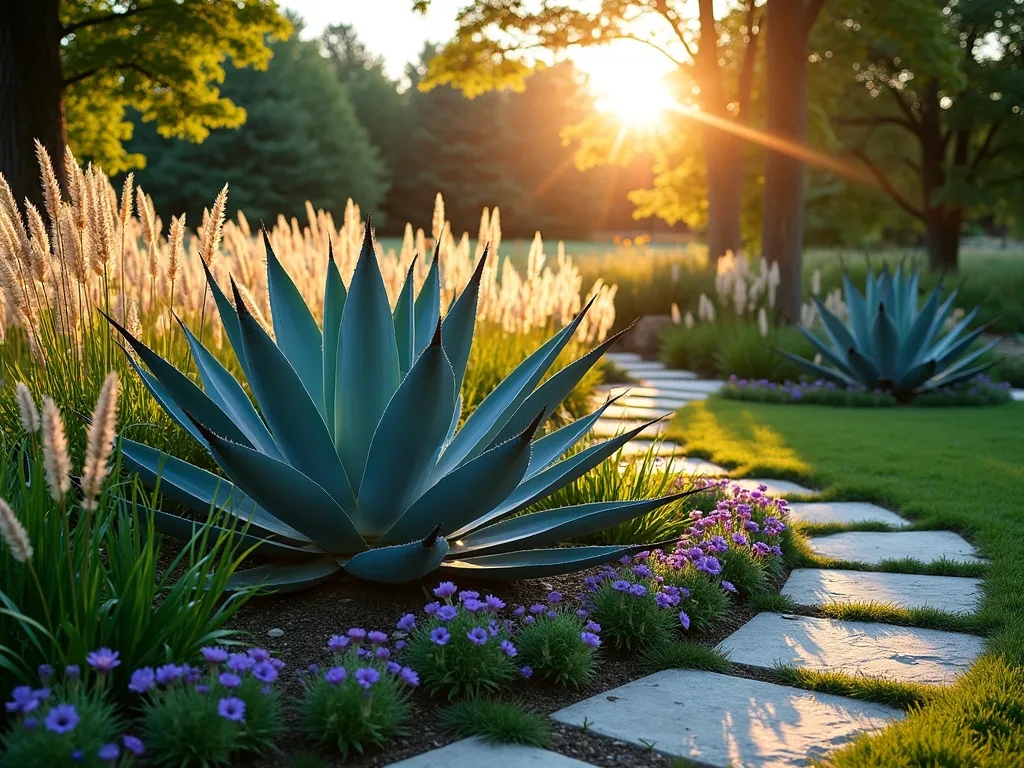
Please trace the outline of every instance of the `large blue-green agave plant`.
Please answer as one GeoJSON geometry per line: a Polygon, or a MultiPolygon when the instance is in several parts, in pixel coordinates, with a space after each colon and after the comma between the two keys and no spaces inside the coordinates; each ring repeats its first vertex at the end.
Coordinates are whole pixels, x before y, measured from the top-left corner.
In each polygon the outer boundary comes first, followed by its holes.
{"type": "MultiPolygon", "coordinates": [[[[533,441],[536,432],[616,338],[611,338],[541,383],[542,378],[575,332],[586,309],[515,368],[458,427],[461,409],[460,389],[472,345],[484,255],[471,280],[442,320],[437,253],[419,295],[415,297],[412,267],[392,313],[377,260],[368,221],[364,243],[347,291],[331,253],[327,272],[321,329],[264,236],[274,339],[256,321],[235,292],[234,307],[208,272],[207,276],[225,331],[256,401],[255,406],[242,387],[182,323],[203,388],[110,319],[146,367],[131,361],[142,381],[172,419],[209,450],[227,479],[126,438],[120,440],[124,463],[147,482],[200,516],[219,508],[250,524],[244,541],[259,553],[287,559],[242,572],[235,583],[300,588],[322,581],[340,569],[363,579],[393,583],[413,581],[439,568],[484,579],[527,578],[559,574],[619,558],[637,547],[555,545],[633,518],[680,498],[684,493],[648,500],[591,503],[515,516],[520,511],[586,473],[643,430],[643,426],[568,455],[609,405],[533,441]]],[[[156,524],[171,535],[190,535],[196,522],[157,511],[156,524]]]]}
{"type": "Polygon", "coordinates": [[[901,264],[894,276],[886,266],[878,275],[868,272],[864,296],[855,288],[847,274],[843,276],[845,299],[850,318],[846,324],[814,298],[828,343],[804,329],[799,328],[829,365],[821,365],[787,352],[782,353],[814,374],[838,383],[888,391],[902,402],[916,394],[957,384],[977,375],[991,366],[992,362],[968,367],[992,348],[996,341],[972,351],[972,345],[988,326],[984,325],[965,333],[979,311],[977,307],[945,334],[943,328],[957,294],[956,289],[942,302],[942,285],[935,288],[922,307],[918,303],[919,275],[917,270],[905,272],[901,264]]]}

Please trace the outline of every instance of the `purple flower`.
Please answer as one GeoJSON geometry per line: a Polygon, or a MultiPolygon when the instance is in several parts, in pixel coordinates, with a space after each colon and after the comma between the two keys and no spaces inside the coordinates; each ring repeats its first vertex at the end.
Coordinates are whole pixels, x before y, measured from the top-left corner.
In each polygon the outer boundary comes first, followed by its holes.
{"type": "Polygon", "coordinates": [[[400,640],[395,643],[395,647],[396,651],[400,651],[404,649],[407,645],[406,640],[400,640]]]}
{"type": "Polygon", "coordinates": [[[177,681],[183,675],[183,669],[177,665],[171,664],[167,664],[159,667],[155,670],[155,680],[160,686],[165,686],[177,681]]]}
{"type": "Polygon", "coordinates": [[[100,648],[99,650],[90,652],[86,659],[89,665],[100,675],[104,675],[120,665],[119,656],[119,652],[106,648],[100,648]]]}
{"type": "Polygon", "coordinates": [[[125,735],[122,740],[122,742],[126,750],[137,756],[139,756],[143,754],[145,750],[144,744],[138,737],[131,735],[125,735]]]}
{"type": "Polygon", "coordinates": [[[457,616],[458,610],[453,606],[449,605],[445,605],[440,607],[437,613],[437,617],[442,621],[448,621],[453,619],[457,616]]]}
{"type": "Polygon", "coordinates": [[[280,659],[276,658],[272,658],[268,661],[274,668],[276,670],[279,672],[285,668],[286,664],[280,659]]]}
{"type": "Polygon", "coordinates": [[[584,643],[591,647],[598,648],[601,644],[601,640],[597,634],[590,632],[581,632],[581,638],[584,643]]]}
{"type": "Polygon", "coordinates": [[[9,712],[19,712],[26,713],[35,710],[39,704],[39,698],[34,693],[30,686],[18,686],[12,692],[12,701],[6,703],[6,710],[9,712]]]}
{"type": "Polygon", "coordinates": [[[688,615],[684,611],[680,611],[679,615],[680,623],[684,629],[688,630],[690,626],[690,619],[688,615]]]}
{"type": "Polygon", "coordinates": [[[442,646],[447,644],[451,636],[448,630],[443,627],[436,627],[431,633],[431,641],[437,645],[442,646]]]}
{"type": "Polygon", "coordinates": [[[753,553],[757,556],[764,556],[769,554],[770,550],[769,546],[762,542],[755,542],[752,547],[753,553]]]}
{"type": "Polygon", "coordinates": [[[319,664],[313,663],[307,667],[307,671],[312,675],[317,675],[319,671],[319,664]]]}
{"type": "Polygon", "coordinates": [[[79,665],[68,665],[65,670],[66,677],[71,681],[76,681],[80,678],[81,672],[79,665]]]}
{"type": "Polygon", "coordinates": [[[588,621],[585,626],[585,630],[589,632],[598,633],[601,631],[601,626],[597,623],[593,621],[588,621]]]}
{"type": "Polygon", "coordinates": [[[145,667],[135,670],[132,674],[128,688],[139,695],[151,689],[155,682],[155,675],[154,670],[150,667],[145,667]]]}
{"type": "Polygon", "coordinates": [[[523,619],[523,623],[529,625],[533,625],[537,622],[536,621],[535,617],[531,615],[532,616],[527,616],[523,619]]]}
{"type": "Polygon", "coordinates": [[[432,602],[425,605],[423,611],[428,615],[434,615],[439,609],[441,605],[437,602],[432,602]]]}
{"type": "Polygon", "coordinates": [[[54,666],[47,664],[41,664],[38,668],[37,672],[40,679],[45,684],[54,674],[54,666]]]}
{"type": "Polygon", "coordinates": [[[744,527],[748,532],[756,533],[760,531],[760,527],[756,521],[750,520],[746,520],[744,523],[744,527]]]}
{"type": "Polygon", "coordinates": [[[188,683],[196,683],[202,678],[202,672],[198,669],[186,664],[182,667],[184,681],[188,683]]]}
{"type": "Polygon", "coordinates": [[[647,565],[639,564],[633,566],[631,570],[634,575],[641,578],[653,578],[653,573],[647,565]]]}
{"type": "Polygon", "coordinates": [[[492,611],[497,611],[505,608],[506,603],[494,595],[488,594],[485,598],[485,603],[488,609],[492,611]]]}
{"type": "Polygon", "coordinates": [[[67,733],[74,730],[80,719],[78,714],[74,706],[70,704],[60,704],[51,708],[45,719],[45,726],[47,730],[60,734],[67,733]]]}
{"type": "Polygon", "coordinates": [[[518,651],[514,645],[508,640],[502,640],[500,644],[500,648],[504,653],[507,657],[512,658],[518,655],[518,651]]]}
{"type": "Polygon", "coordinates": [[[475,600],[480,597],[479,592],[469,590],[460,591],[458,596],[459,602],[465,602],[471,599],[475,600]]]}
{"type": "Polygon", "coordinates": [[[210,689],[208,685],[204,684],[200,684],[195,686],[195,691],[202,695],[208,694],[210,689]]]}
{"type": "Polygon", "coordinates": [[[721,573],[722,567],[720,561],[716,558],[712,556],[708,556],[701,559],[696,565],[697,569],[713,575],[717,575],[721,573]]]}
{"type": "Polygon", "coordinates": [[[398,621],[396,627],[400,630],[407,632],[413,631],[416,627],[416,623],[414,615],[410,613],[407,613],[398,621]]]}
{"type": "Polygon", "coordinates": [[[394,661],[387,661],[385,666],[386,670],[389,674],[395,675],[399,674],[402,668],[401,665],[394,661]]]}
{"type": "Polygon", "coordinates": [[[381,645],[386,642],[388,637],[387,634],[379,631],[373,631],[368,634],[368,638],[373,645],[381,645]]]}
{"type": "Polygon", "coordinates": [[[100,747],[97,753],[98,759],[103,762],[112,762],[116,761],[120,754],[120,747],[115,743],[109,743],[100,747]]]}
{"type": "Polygon", "coordinates": [[[447,581],[441,583],[433,590],[433,594],[437,597],[443,599],[447,599],[457,592],[457,588],[453,582],[447,581]]]}
{"type": "Polygon", "coordinates": [[[377,648],[376,655],[377,659],[385,661],[390,658],[390,652],[388,648],[384,647],[377,648]]]}
{"type": "Polygon", "coordinates": [[[29,730],[33,730],[38,727],[39,721],[34,717],[27,717],[23,719],[22,724],[25,728],[29,730]]]}
{"type": "Polygon", "coordinates": [[[404,683],[412,687],[418,686],[420,681],[417,673],[412,669],[408,667],[404,667],[401,671],[400,676],[404,683]]]}
{"type": "Polygon", "coordinates": [[[380,674],[376,669],[370,668],[361,668],[355,671],[355,677],[359,685],[368,691],[380,678],[380,674]]]}
{"type": "Polygon", "coordinates": [[[261,648],[251,648],[246,653],[253,661],[257,663],[269,661],[270,657],[270,653],[266,650],[261,648]]]}
{"type": "Polygon", "coordinates": [[[739,532],[734,532],[731,536],[732,541],[736,544],[740,546],[745,546],[749,543],[747,537],[743,533],[739,532]]]}
{"type": "Polygon", "coordinates": [[[547,598],[549,603],[557,603],[562,602],[563,596],[560,592],[556,591],[551,591],[547,598]]]}
{"type": "Polygon", "coordinates": [[[476,645],[482,645],[486,643],[488,635],[486,631],[480,627],[476,627],[467,633],[467,638],[476,645]]]}
{"type": "Polygon", "coordinates": [[[201,652],[206,662],[212,665],[216,665],[225,662],[228,657],[227,651],[221,647],[203,647],[201,652]]]}
{"type": "Polygon", "coordinates": [[[228,668],[239,674],[253,668],[256,662],[245,654],[239,653],[232,653],[229,657],[227,664],[228,668]]]}
{"type": "Polygon", "coordinates": [[[638,597],[642,597],[647,595],[647,588],[640,584],[632,584],[629,588],[629,594],[638,597]]]}
{"type": "Polygon", "coordinates": [[[335,653],[339,653],[344,651],[349,646],[350,642],[349,638],[347,636],[339,635],[333,635],[328,641],[328,648],[335,653]]]}
{"type": "Polygon", "coordinates": [[[588,610],[580,609],[576,611],[577,617],[581,619],[587,619],[589,615],[588,610]]]}
{"type": "Polygon", "coordinates": [[[531,613],[536,615],[544,613],[548,610],[546,605],[540,604],[532,604],[529,609],[531,613]]]}
{"type": "Polygon", "coordinates": [[[229,672],[224,672],[219,677],[219,681],[222,686],[230,689],[235,688],[241,685],[241,678],[236,674],[229,672]]]}
{"type": "Polygon", "coordinates": [[[71,752],[71,756],[72,762],[79,763],[83,762],[85,754],[83,750],[79,749],[76,749],[71,752]]]}
{"type": "Polygon", "coordinates": [[[525,678],[530,678],[533,674],[532,667],[528,666],[523,666],[520,670],[520,674],[525,678]]]}
{"type": "Polygon", "coordinates": [[[346,678],[346,670],[340,666],[329,669],[325,675],[325,679],[333,686],[336,686],[342,683],[346,678]]]}
{"type": "Polygon", "coordinates": [[[350,628],[347,632],[348,637],[354,642],[359,643],[368,636],[366,630],[361,628],[350,628]]]}
{"type": "Polygon", "coordinates": [[[244,721],[246,706],[245,702],[241,699],[236,697],[226,697],[220,699],[218,703],[218,714],[229,721],[240,722],[244,721]]]}
{"type": "Polygon", "coordinates": [[[273,683],[278,678],[278,671],[273,664],[268,661],[264,661],[255,665],[252,672],[254,677],[258,680],[265,683],[273,683]]]}
{"type": "Polygon", "coordinates": [[[730,582],[722,579],[721,584],[722,588],[731,593],[736,593],[737,591],[736,587],[730,582]]]}
{"type": "Polygon", "coordinates": [[[630,582],[623,580],[617,580],[612,584],[613,590],[620,592],[626,592],[630,587],[630,582]]]}
{"type": "Polygon", "coordinates": [[[487,604],[486,603],[474,598],[467,598],[463,603],[463,607],[468,611],[472,613],[478,612],[487,608],[487,604]]]}
{"type": "Polygon", "coordinates": [[[514,610],[513,614],[517,617],[521,617],[525,615],[526,611],[525,606],[520,605],[514,610]]]}

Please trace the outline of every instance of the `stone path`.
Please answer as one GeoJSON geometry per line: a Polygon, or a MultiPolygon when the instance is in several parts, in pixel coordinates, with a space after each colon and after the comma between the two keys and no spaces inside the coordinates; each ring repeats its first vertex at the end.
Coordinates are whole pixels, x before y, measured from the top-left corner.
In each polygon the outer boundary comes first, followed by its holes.
{"type": "Polygon", "coordinates": [[[534,747],[506,744],[488,744],[472,737],[393,764],[388,768],[481,768],[485,766],[501,766],[501,768],[584,768],[590,764],[550,751],[534,747]]]}
{"type": "Polygon", "coordinates": [[[963,563],[984,562],[975,552],[974,548],[958,534],[946,531],[914,531],[889,533],[854,531],[809,539],[812,550],[818,555],[839,560],[854,561],[877,565],[886,560],[897,560],[909,557],[928,563],[944,560],[963,563]]]}
{"type": "Polygon", "coordinates": [[[792,571],[781,593],[800,605],[812,607],[848,603],[872,603],[890,605],[904,609],[931,608],[953,613],[968,614],[975,611],[981,597],[981,579],[942,576],[803,568],[792,571]]]}
{"type": "Polygon", "coordinates": [[[814,524],[827,523],[854,524],[861,523],[883,523],[895,528],[901,528],[910,525],[905,519],[888,510],[870,503],[856,502],[794,502],[789,505],[792,519],[814,524]]]}

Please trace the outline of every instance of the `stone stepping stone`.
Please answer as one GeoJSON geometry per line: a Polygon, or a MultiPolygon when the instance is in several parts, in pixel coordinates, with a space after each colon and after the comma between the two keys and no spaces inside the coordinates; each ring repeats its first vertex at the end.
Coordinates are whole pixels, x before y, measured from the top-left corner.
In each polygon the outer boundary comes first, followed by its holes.
{"type": "Polygon", "coordinates": [[[673,411],[679,409],[696,398],[690,397],[669,397],[665,396],[659,397],[625,396],[616,403],[620,404],[624,407],[632,407],[658,409],[665,411],[673,411]]]}
{"type": "Polygon", "coordinates": [[[928,607],[954,613],[968,614],[975,611],[981,597],[981,579],[940,576],[802,568],[793,570],[781,592],[800,605],[809,606],[865,602],[883,604],[908,609],[928,607]]]}
{"type": "Polygon", "coordinates": [[[770,683],[695,670],[665,670],[573,705],[552,715],[555,720],[582,728],[585,720],[589,731],[644,747],[653,744],[656,751],[718,768],[805,766],[811,758],[822,759],[861,732],[881,729],[904,714],[886,706],[791,688],[770,683]]]}
{"type": "Polygon", "coordinates": [[[441,748],[430,751],[396,763],[389,764],[388,768],[479,768],[490,765],[505,768],[586,768],[592,765],[551,751],[529,746],[506,744],[491,744],[472,738],[456,742],[441,748]]]}
{"type": "MultiPolygon", "coordinates": [[[[620,449],[623,457],[646,453],[655,441],[650,439],[638,438],[627,443],[620,449]]],[[[669,441],[662,441],[655,446],[655,455],[660,456],[683,455],[683,449],[676,443],[669,441]]]]}
{"type": "MultiPolygon", "coordinates": [[[[719,477],[729,474],[725,468],[700,458],[689,458],[682,456],[678,456],[670,458],[662,455],[654,455],[653,469],[660,472],[669,471],[674,474],[684,474],[698,476],[710,476],[719,477]]],[[[620,472],[624,474],[631,460],[624,458],[619,462],[620,472]]]]}
{"type": "Polygon", "coordinates": [[[744,478],[733,481],[740,487],[750,491],[759,490],[760,485],[767,486],[766,494],[775,497],[783,497],[793,495],[815,495],[817,491],[791,481],[754,478],[744,478]]]}
{"type": "Polygon", "coordinates": [[[643,360],[639,354],[628,352],[606,352],[603,358],[622,366],[630,362],[640,362],[643,360]]]}
{"type": "Polygon", "coordinates": [[[627,400],[635,397],[654,398],[676,402],[683,404],[699,399],[704,399],[707,394],[700,392],[677,390],[667,390],[658,386],[628,385],[617,384],[619,385],[600,385],[595,389],[608,397],[614,397],[625,394],[627,400]]]}
{"type": "Polygon", "coordinates": [[[824,672],[835,672],[916,683],[946,684],[967,670],[984,649],[983,638],[967,634],[856,621],[845,621],[772,613],[760,613],[717,646],[719,650],[728,653],[732,662],[770,669],[778,664],[824,672]]]}
{"type": "Polygon", "coordinates": [[[616,419],[640,419],[647,420],[660,417],[667,414],[671,415],[679,406],[668,408],[640,407],[630,406],[621,406],[617,403],[608,407],[601,418],[616,419]]]}
{"type": "Polygon", "coordinates": [[[1010,394],[1013,401],[1024,401],[1024,389],[1013,389],[1010,394]]]}
{"type": "MultiPolygon", "coordinates": [[[[645,422],[640,420],[621,420],[600,418],[591,429],[593,435],[599,437],[613,437],[621,433],[640,427],[645,422]]],[[[667,428],[667,423],[663,421],[650,425],[641,431],[637,436],[656,437],[664,433],[667,428]]]]}
{"type": "Polygon", "coordinates": [[[928,563],[943,559],[963,563],[986,562],[967,541],[955,533],[947,531],[910,531],[906,532],[849,532],[810,538],[811,548],[816,554],[840,560],[853,561],[876,565],[885,560],[896,560],[910,557],[928,563]]]}
{"type": "Polygon", "coordinates": [[[722,381],[698,379],[695,374],[672,369],[661,371],[643,371],[637,372],[636,378],[642,382],[669,389],[682,389],[691,391],[711,393],[716,392],[725,385],[722,381]]]}
{"type": "Polygon", "coordinates": [[[793,519],[811,523],[833,523],[850,524],[868,522],[885,523],[898,528],[908,526],[909,522],[895,513],[873,504],[862,502],[797,502],[789,505],[793,519]]]}
{"type": "Polygon", "coordinates": [[[625,361],[619,362],[616,364],[631,374],[639,374],[650,371],[663,371],[667,370],[663,363],[656,361],[637,360],[639,361],[625,361]]]}

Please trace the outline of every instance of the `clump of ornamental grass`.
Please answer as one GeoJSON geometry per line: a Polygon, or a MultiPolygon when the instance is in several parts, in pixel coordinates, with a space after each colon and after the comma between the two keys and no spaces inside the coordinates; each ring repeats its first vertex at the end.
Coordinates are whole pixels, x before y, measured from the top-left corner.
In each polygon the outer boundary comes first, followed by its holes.
{"type": "MultiPolygon", "coordinates": [[[[688,594],[672,585],[659,584],[648,567],[641,562],[631,566],[629,557],[624,557],[622,563],[626,568],[617,570],[609,566],[595,576],[587,577],[585,583],[589,591],[586,603],[594,622],[602,628],[604,638],[613,642],[616,647],[631,649],[670,642],[675,627],[682,621],[686,629],[690,622],[684,613],[672,612],[688,594]]],[[[642,561],[646,553],[639,553],[636,557],[642,561]]]]}
{"type": "Polygon", "coordinates": [[[244,653],[230,653],[222,647],[207,647],[202,649],[205,667],[172,664],[135,669],[128,688],[141,696],[141,730],[153,764],[160,766],[213,766],[230,764],[241,753],[257,754],[276,749],[274,740],[282,730],[279,696],[275,683],[284,664],[263,649],[253,648],[244,653]]]}
{"type": "Polygon", "coordinates": [[[442,712],[442,721],[445,728],[458,738],[477,737],[484,741],[495,743],[512,743],[545,748],[550,742],[550,724],[546,718],[526,711],[520,703],[472,697],[450,705],[442,712]]]}
{"type": "Polygon", "coordinates": [[[726,655],[716,649],[694,642],[684,640],[645,647],[643,654],[643,664],[648,671],[655,672],[667,669],[694,669],[722,673],[726,673],[731,669],[731,664],[726,655]]]}
{"type": "Polygon", "coordinates": [[[548,595],[548,605],[538,603],[529,607],[519,606],[514,613],[520,620],[520,625],[514,634],[515,646],[508,651],[514,657],[517,649],[519,661],[530,668],[536,677],[565,686],[571,684],[577,686],[592,680],[595,675],[601,641],[600,636],[601,626],[587,619],[587,611],[570,612],[561,603],[562,595],[555,591],[548,595]]]}
{"type": "Polygon", "coordinates": [[[88,768],[131,765],[145,750],[143,743],[136,735],[124,733],[124,725],[107,696],[111,670],[118,665],[117,653],[104,649],[89,654],[89,663],[84,674],[80,665],[70,665],[58,676],[52,666],[43,664],[38,671],[40,687],[22,685],[15,687],[5,707],[9,718],[9,727],[0,740],[0,765],[4,768],[59,768],[65,766],[84,766],[88,768]]]}
{"type": "MultiPolygon", "coordinates": [[[[516,650],[510,639],[510,626],[498,616],[505,604],[494,595],[487,595],[483,601],[476,591],[459,591],[453,583],[445,581],[432,591],[439,600],[424,606],[425,621],[417,625],[411,614],[407,616],[409,629],[408,647],[403,658],[420,676],[429,694],[445,693],[450,699],[460,694],[477,695],[486,690],[495,690],[517,675],[516,650]]],[[[518,671],[526,677],[533,673],[527,669],[518,671]]]]}
{"type": "Polygon", "coordinates": [[[392,651],[387,646],[388,636],[382,632],[368,632],[361,628],[350,628],[345,635],[334,635],[327,644],[333,655],[331,667],[323,670],[312,664],[304,681],[305,693],[300,706],[302,725],[307,739],[320,745],[335,748],[346,759],[352,750],[362,755],[368,746],[381,746],[407,733],[408,710],[407,689],[419,685],[419,676],[410,668],[404,667],[392,659],[392,651]]]}
{"type": "Polygon", "coordinates": [[[763,592],[768,589],[769,562],[764,558],[759,558],[753,555],[752,551],[746,546],[739,546],[730,548],[719,556],[722,565],[721,582],[731,584],[739,596],[746,598],[763,592]]]}

